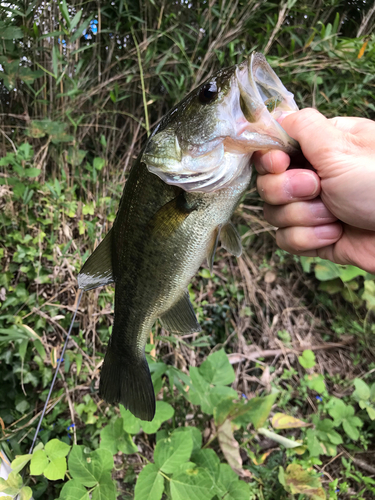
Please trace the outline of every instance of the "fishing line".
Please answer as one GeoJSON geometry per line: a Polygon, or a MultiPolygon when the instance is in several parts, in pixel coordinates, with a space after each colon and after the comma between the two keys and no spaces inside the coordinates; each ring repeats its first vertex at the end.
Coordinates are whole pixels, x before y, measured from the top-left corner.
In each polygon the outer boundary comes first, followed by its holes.
{"type": "Polygon", "coordinates": [[[82,291],[80,289],[76,307],[73,315],[69,329],[57,365],[47,398],[43,408],[41,416],[38,423],[29,453],[30,454],[32,453],[39,431],[47,408],[58,373],[67,345],[68,341],[69,340],[76,315],[81,299],[82,295],[82,291]]]}

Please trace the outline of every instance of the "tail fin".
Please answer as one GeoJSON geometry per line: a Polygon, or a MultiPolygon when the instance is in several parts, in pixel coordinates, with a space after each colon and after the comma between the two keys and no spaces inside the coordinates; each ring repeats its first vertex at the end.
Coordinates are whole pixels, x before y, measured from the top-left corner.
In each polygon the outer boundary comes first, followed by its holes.
{"type": "Polygon", "coordinates": [[[100,396],[109,403],[121,403],[125,408],[130,410],[135,416],[143,420],[151,421],[155,414],[155,394],[148,365],[145,357],[137,359],[133,356],[126,356],[122,353],[118,353],[109,343],[101,372],[99,391],[100,396]]]}

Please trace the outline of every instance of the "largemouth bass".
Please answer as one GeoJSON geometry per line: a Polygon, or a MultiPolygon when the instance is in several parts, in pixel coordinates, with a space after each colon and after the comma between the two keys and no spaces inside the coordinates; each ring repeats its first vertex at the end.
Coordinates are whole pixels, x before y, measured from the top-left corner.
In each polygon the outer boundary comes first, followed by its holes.
{"type": "Polygon", "coordinates": [[[201,331],[186,289],[188,284],[206,257],[211,270],[218,242],[232,254],[239,256],[242,250],[240,237],[229,220],[249,184],[251,173],[251,157],[254,151],[276,149],[293,152],[298,150],[298,143],[287,135],[275,118],[281,111],[298,109],[291,94],[284,86],[261,54],[254,53],[244,63],[219,71],[187,96],[164,117],[149,139],[130,172],[112,229],[85,263],[78,277],[79,288],[86,290],[114,282],[115,288],[114,324],[101,372],[99,392],[108,403],[121,403],[136,416],[144,420],[152,420],[155,412],[155,395],[144,351],[147,338],[154,323],[158,317],[169,332],[188,333],[201,331]]]}

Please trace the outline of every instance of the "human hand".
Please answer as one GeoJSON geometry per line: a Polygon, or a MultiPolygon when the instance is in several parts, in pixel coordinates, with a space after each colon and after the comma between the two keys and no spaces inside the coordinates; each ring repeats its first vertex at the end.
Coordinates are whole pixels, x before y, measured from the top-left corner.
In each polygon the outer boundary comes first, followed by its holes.
{"type": "Polygon", "coordinates": [[[300,143],[304,158],[288,169],[291,160],[288,155],[280,151],[258,152],[253,156],[258,175],[257,185],[261,198],[265,201],[264,212],[266,221],[279,228],[276,234],[277,245],[291,253],[306,256],[317,256],[341,264],[351,264],[375,274],[375,122],[362,118],[337,117],[329,120],[315,110],[307,108],[289,115],[282,120],[283,128],[300,143]],[[316,171],[303,169],[312,166],[316,171]]]}

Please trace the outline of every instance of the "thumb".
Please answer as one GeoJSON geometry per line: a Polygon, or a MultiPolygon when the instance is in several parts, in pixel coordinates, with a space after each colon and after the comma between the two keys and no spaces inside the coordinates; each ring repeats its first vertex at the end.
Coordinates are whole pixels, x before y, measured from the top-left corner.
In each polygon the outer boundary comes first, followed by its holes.
{"type": "Polygon", "coordinates": [[[332,149],[341,142],[342,134],[326,117],[316,110],[311,108],[306,108],[299,111],[291,113],[284,118],[281,123],[283,128],[288,134],[299,142],[303,153],[306,159],[319,171],[319,166],[325,163],[325,160],[331,157],[332,149]]]}

